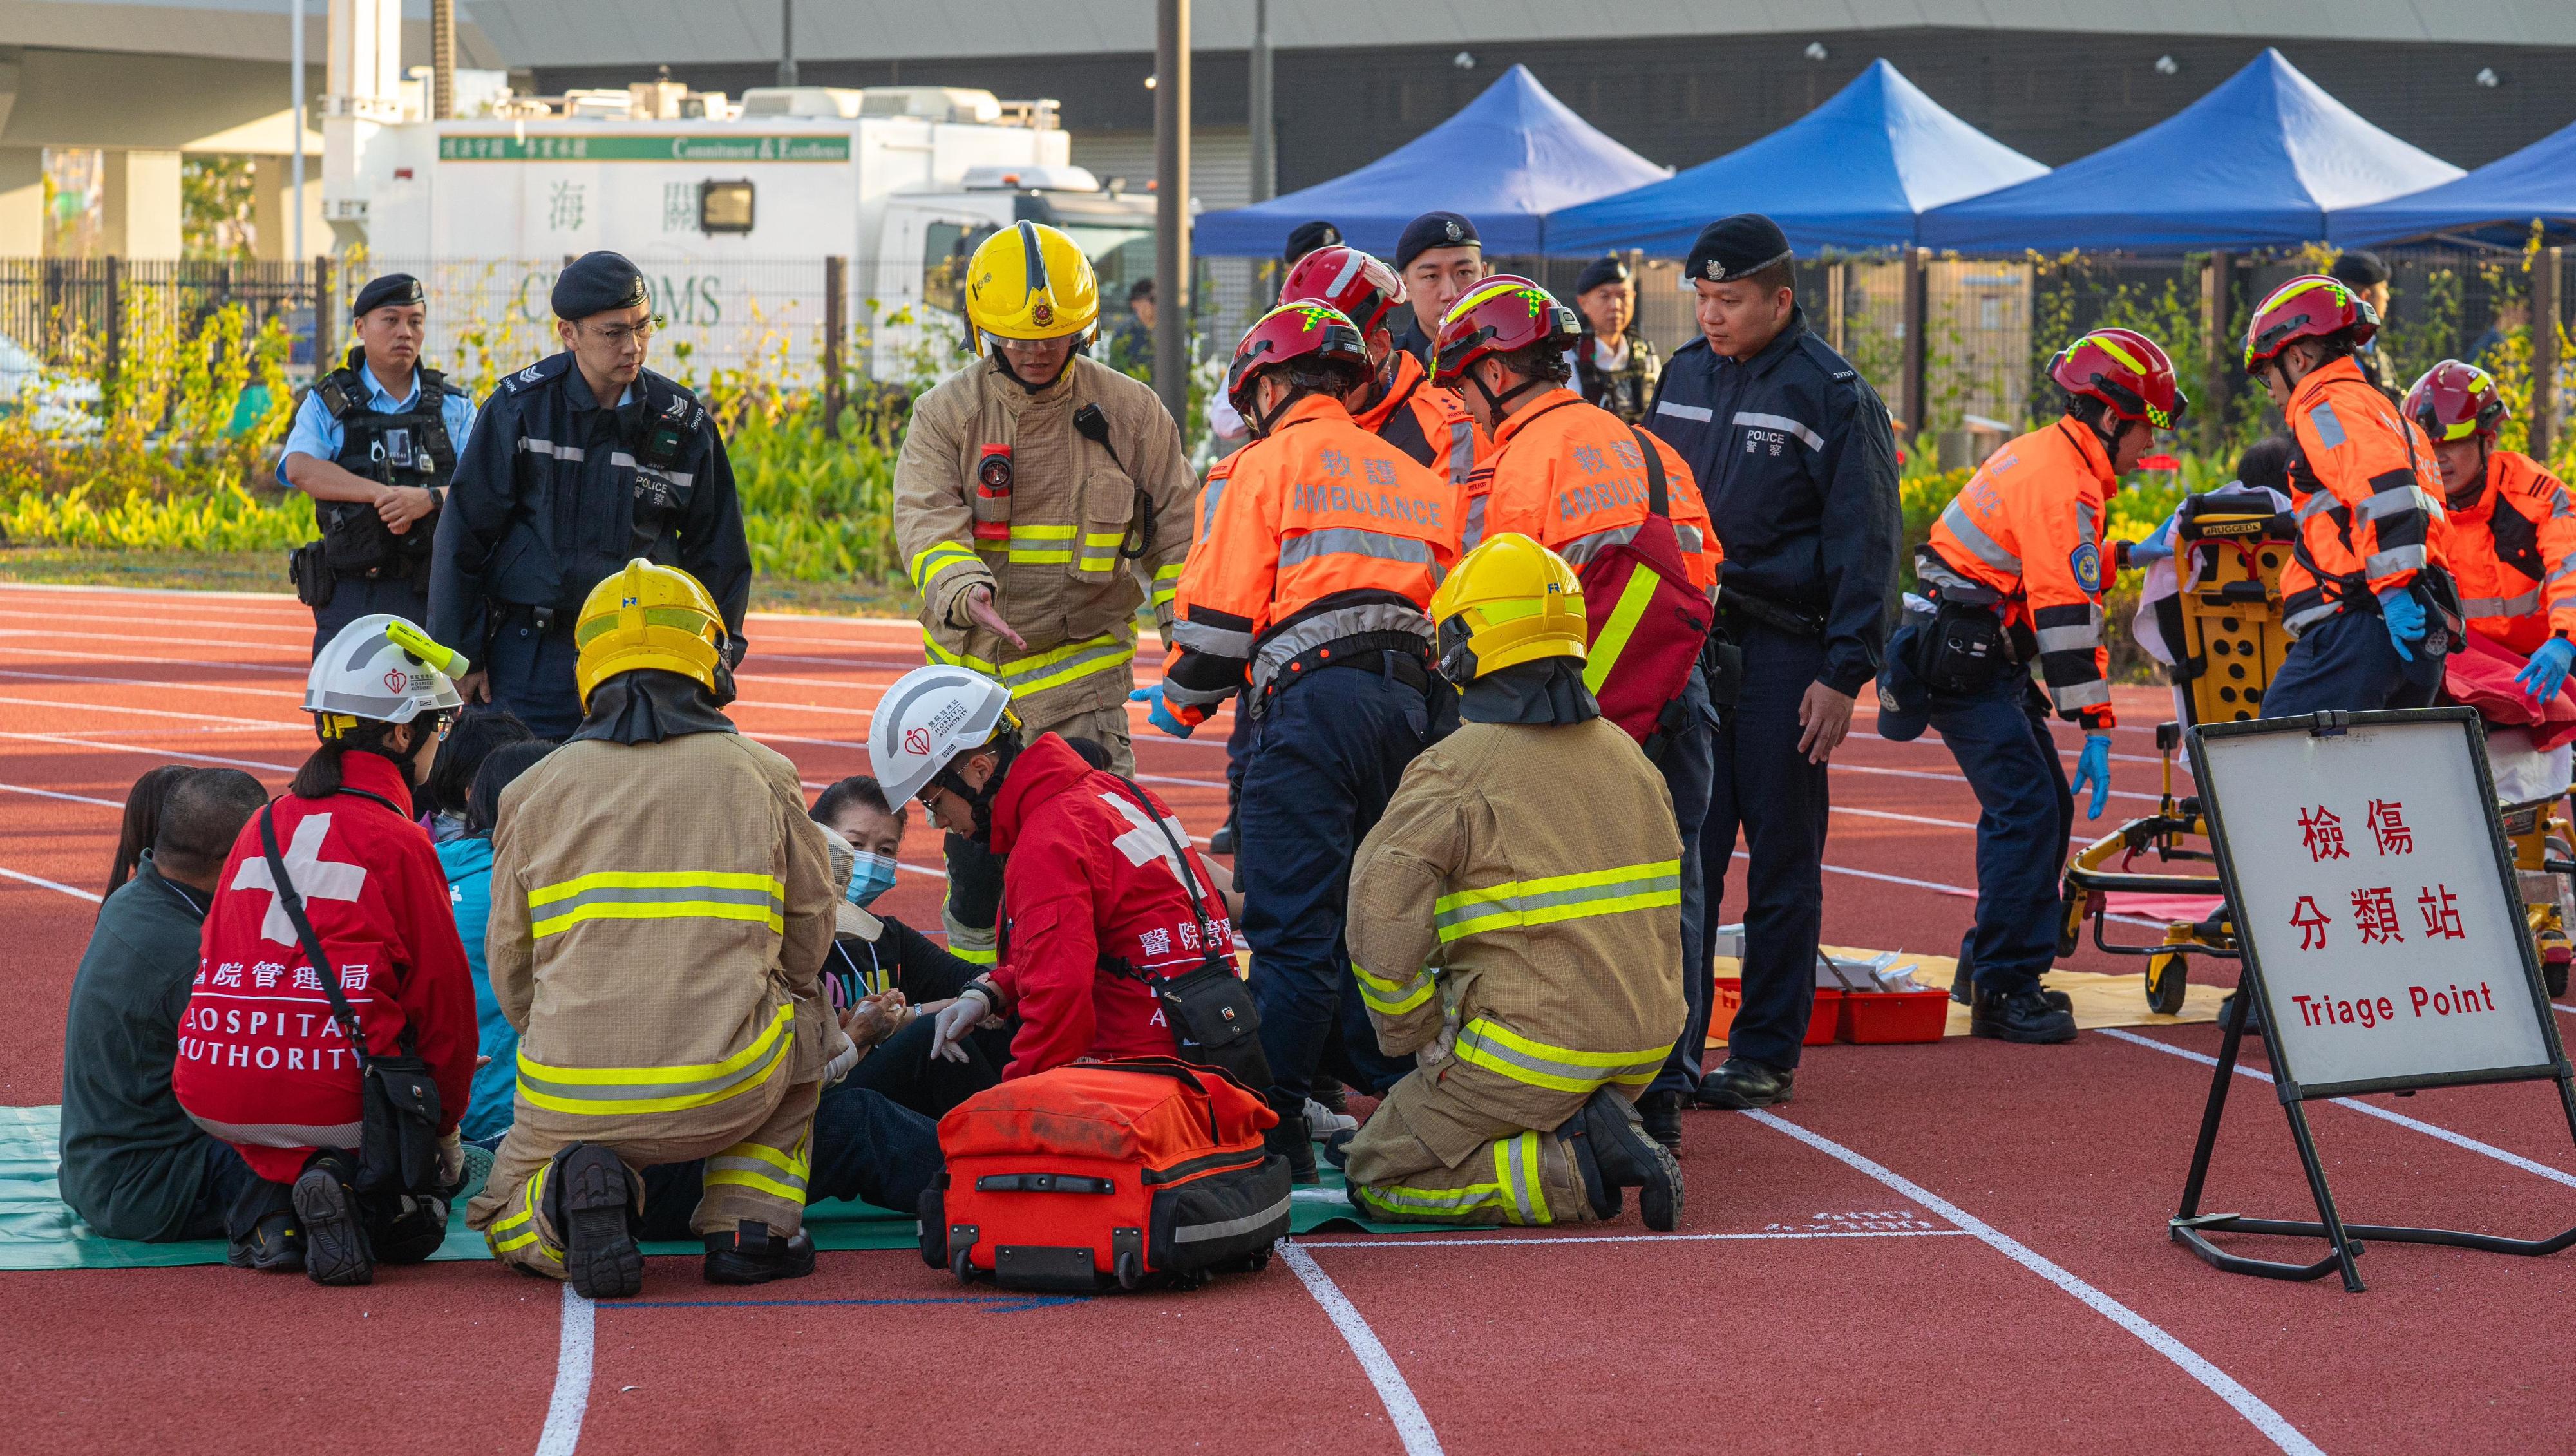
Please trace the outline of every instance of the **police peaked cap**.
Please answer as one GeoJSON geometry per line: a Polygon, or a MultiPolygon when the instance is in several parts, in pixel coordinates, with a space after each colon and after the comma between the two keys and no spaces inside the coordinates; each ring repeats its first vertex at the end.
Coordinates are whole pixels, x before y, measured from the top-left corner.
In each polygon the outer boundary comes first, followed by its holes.
{"type": "Polygon", "coordinates": [[[414,276],[403,273],[394,273],[371,279],[356,293],[351,305],[351,317],[362,317],[379,308],[393,306],[425,305],[425,295],[420,283],[414,276]]]}
{"type": "Polygon", "coordinates": [[[643,276],[633,263],[618,253],[603,250],[586,253],[562,269],[553,286],[550,298],[552,310],[560,318],[574,322],[608,311],[648,305],[649,296],[643,276]]]}
{"type": "Polygon", "coordinates": [[[1343,235],[1334,224],[1326,220],[1315,220],[1298,225],[1288,236],[1282,255],[1283,262],[1292,265],[1307,255],[1324,247],[1339,245],[1343,240],[1343,235]]]}
{"type": "Polygon", "coordinates": [[[1794,256],[1786,237],[1774,221],[1758,213],[1744,213],[1718,220],[1702,230],[1688,254],[1683,283],[1732,281],[1778,264],[1789,262],[1794,256]]]}
{"type": "Polygon", "coordinates": [[[1592,261],[1583,270],[1573,291],[1578,296],[1606,284],[1628,282],[1632,276],[1626,260],[1616,255],[1606,255],[1592,261]]]}
{"type": "Polygon", "coordinates": [[[1462,246],[1482,247],[1473,221],[1455,212],[1438,211],[1424,214],[1406,226],[1400,237],[1394,260],[1400,274],[1418,254],[1431,249],[1462,246]]]}

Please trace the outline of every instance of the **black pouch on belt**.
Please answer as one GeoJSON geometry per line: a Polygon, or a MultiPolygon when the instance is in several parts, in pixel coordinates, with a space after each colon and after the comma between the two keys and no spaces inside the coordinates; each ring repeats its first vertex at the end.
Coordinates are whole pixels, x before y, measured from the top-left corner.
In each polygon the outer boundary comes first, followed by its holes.
{"type": "Polygon", "coordinates": [[[1721,630],[1712,633],[1702,653],[1701,664],[1712,706],[1722,711],[1734,708],[1740,700],[1744,674],[1744,660],[1741,646],[1727,637],[1721,630]]]}
{"type": "Polygon", "coordinates": [[[336,577],[327,564],[325,542],[317,539],[294,549],[288,559],[289,578],[299,602],[317,609],[328,606],[335,595],[336,577]]]}
{"type": "Polygon", "coordinates": [[[2018,665],[1999,611],[2000,594],[1984,586],[1963,584],[1938,587],[1935,614],[1927,629],[1918,634],[1914,670],[1927,688],[1936,693],[1952,696],[1971,694],[1992,686],[2018,665]]]}

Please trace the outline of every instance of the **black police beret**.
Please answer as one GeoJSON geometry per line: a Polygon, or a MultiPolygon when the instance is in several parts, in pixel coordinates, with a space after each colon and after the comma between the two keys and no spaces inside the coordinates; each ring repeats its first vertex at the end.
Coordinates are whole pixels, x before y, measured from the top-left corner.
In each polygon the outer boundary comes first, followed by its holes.
{"type": "Polygon", "coordinates": [[[1282,262],[1292,265],[1307,255],[1322,248],[1340,244],[1343,240],[1342,234],[1334,224],[1325,220],[1316,220],[1301,224],[1289,234],[1282,256],[1282,262]]]}
{"type": "Polygon", "coordinates": [[[1685,283],[1728,281],[1792,259],[1794,255],[1780,227],[1765,215],[1749,213],[1731,216],[1712,223],[1702,230],[1688,254],[1684,276],[1685,283]]]}
{"type": "Polygon", "coordinates": [[[553,285],[550,300],[552,310],[559,318],[576,321],[607,311],[648,305],[649,296],[642,273],[625,256],[604,250],[587,253],[565,266],[553,285]]]}
{"type": "Polygon", "coordinates": [[[2383,261],[2372,252],[2364,250],[2347,250],[2338,256],[2329,271],[2332,277],[2352,288],[2366,288],[2389,281],[2391,274],[2383,261]]]}
{"type": "Polygon", "coordinates": [[[1395,257],[1395,266],[1400,273],[1417,256],[1428,249],[1461,246],[1482,246],[1473,222],[1458,213],[1441,211],[1424,214],[1408,224],[1401,235],[1395,257]]]}
{"type": "Polygon", "coordinates": [[[351,304],[351,317],[362,317],[378,308],[389,306],[425,304],[425,294],[419,281],[410,274],[394,273],[372,279],[359,290],[351,304]]]}
{"type": "Polygon", "coordinates": [[[1615,255],[1608,255],[1594,260],[1584,268],[1573,291],[1577,296],[1606,284],[1629,281],[1632,273],[1625,260],[1615,255]]]}

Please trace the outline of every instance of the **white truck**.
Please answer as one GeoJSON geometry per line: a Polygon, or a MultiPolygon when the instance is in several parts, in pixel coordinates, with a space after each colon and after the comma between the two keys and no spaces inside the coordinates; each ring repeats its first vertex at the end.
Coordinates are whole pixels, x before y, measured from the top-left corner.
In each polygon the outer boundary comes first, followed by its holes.
{"type": "Polygon", "coordinates": [[[985,235],[1022,217],[1067,228],[1096,260],[1107,326],[1114,327],[1128,281],[1152,275],[1153,199],[1074,167],[1051,101],[1004,103],[988,92],[944,88],[759,88],[732,107],[721,98],[662,98],[647,84],[634,107],[613,107],[613,92],[569,97],[560,116],[398,123],[371,136],[359,164],[369,271],[412,270],[430,285],[433,359],[452,359],[469,330],[498,355],[549,349],[547,295],[561,262],[595,248],[616,249],[644,268],[664,327],[653,349],[657,367],[804,373],[820,346],[827,255],[848,258],[853,364],[882,379],[918,378],[953,364],[963,259],[985,235]]]}

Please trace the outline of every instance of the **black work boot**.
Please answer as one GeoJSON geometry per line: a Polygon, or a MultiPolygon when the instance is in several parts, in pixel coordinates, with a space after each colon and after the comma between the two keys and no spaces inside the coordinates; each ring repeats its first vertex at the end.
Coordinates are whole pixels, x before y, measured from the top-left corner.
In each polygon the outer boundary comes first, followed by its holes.
{"type": "Polygon", "coordinates": [[[290,1273],[303,1271],[306,1266],[303,1236],[293,1211],[281,1211],[263,1217],[247,1237],[229,1240],[226,1262],[234,1267],[263,1272],[290,1273]]]}
{"type": "Polygon", "coordinates": [[[1647,1135],[1631,1120],[1628,1102],[1618,1091],[1606,1086],[1593,1092],[1579,1117],[1583,1138],[1603,1184],[1614,1189],[1638,1188],[1641,1216],[1649,1230],[1672,1232],[1683,1205],[1683,1175],[1670,1150],[1647,1135]]]}
{"type": "Polygon", "coordinates": [[[603,1147],[577,1143],[559,1153],[548,1175],[547,1197],[551,1219],[563,1240],[566,1274],[576,1291],[590,1300],[629,1297],[641,1291],[642,1257],[629,1221],[635,1202],[630,1174],[618,1156],[603,1147]]]}
{"type": "Polygon", "coordinates": [[[1588,1204],[1596,1221],[1606,1222],[1619,1216],[1624,1207],[1624,1190],[1605,1179],[1584,1128],[1584,1114],[1580,1112],[1558,1131],[1558,1136],[1572,1158],[1588,1204]]]}
{"type": "Polygon", "coordinates": [[[815,1271],[816,1253],[809,1233],[803,1229],[783,1240],[759,1220],[742,1220],[733,1234],[705,1234],[704,1277],[707,1283],[725,1285],[757,1285],[781,1279],[806,1277],[815,1271]]]}
{"type": "Polygon", "coordinates": [[[1639,1098],[1636,1106],[1648,1134],[1667,1149],[1678,1152],[1682,1142],[1681,1118],[1683,1098],[1679,1091],[1649,1091],[1639,1098]]]}
{"type": "Polygon", "coordinates": [[[1289,1161],[1292,1183],[1314,1184],[1320,1181],[1311,1130],[1303,1111],[1302,1097],[1297,1111],[1281,1114],[1279,1122],[1263,1134],[1268,1152],[1284,1155],[1289,1161]]]}
{"type": "Polygon", "coordinates": [[[1346,1170],[1349,1146],[1355,1140],[1356,1132],[1352,1130],[1341,1130],[1332,1134],[1322,1146],[1322,1158],[1337,1169],[1346,1170]]]}
{"type": "Polygon", "coordinates": [[[1720,1068],[1703,1079],[1695,1095],[1701,1106],[1738,1110],[1784,1105],[1792,1100],[1794,1070],[1776,1068],[1748,1058],[1731,1056],[1720,1068]]]}
{"type": "Polygon", "coordinates": [[[357,1207],[357,1197],[343,1161],[327,1153],[314,1157],[293,1185],[292,1200],[305,1243],[304,1271],[314,1283],[329,1286],[353,1286],[371,1284],[374,1260],[357,1207]]]}
{"type": "Polygon", "coordinates": [[[2026,1044],[2055,1044],[2073,1041],[2079,1033],[2071,1011],[2052,1004],[2035,985],[2002,994],[1979,986],[1972,1010],[1971,1035],[2026,1044]]]}

